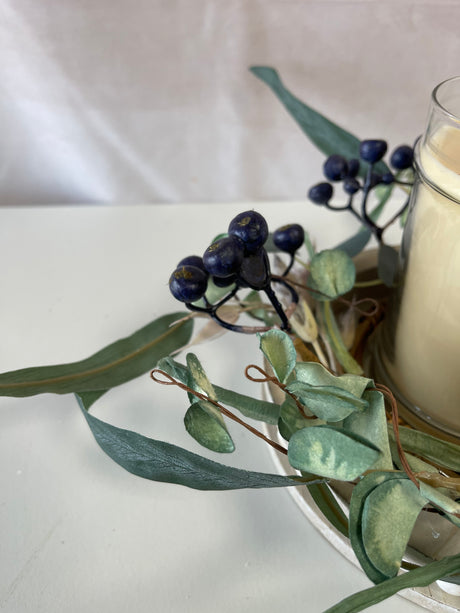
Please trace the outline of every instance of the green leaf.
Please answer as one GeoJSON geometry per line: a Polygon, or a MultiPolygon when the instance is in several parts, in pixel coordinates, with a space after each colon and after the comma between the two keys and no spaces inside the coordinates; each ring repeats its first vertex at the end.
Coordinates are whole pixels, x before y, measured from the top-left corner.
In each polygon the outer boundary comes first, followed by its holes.
{"type": "Polygon", "coordinates": [[[278,422],[280,408],[278,404],[261,400],[222,388],[215,385],[214,388],[217,394],[219,402],[227,406],[235,408],[242,414],[247,417],[267,423],[276,425],[278,422]]]}
{"type": "Polygon", "coordinates": [[[316,484],[306,485],[315,503],[328,521],[341,533],[348,538],[348,519],[338,503],[336,498],[330,489],[327,483],[320,483],[316,484]]]}
{"type": "Polygon", "coordinates": [[[443,558],[442,560],[433,562],[423,567],[418,568],[402,574],[392,579],[386,580],[378,585],[359,592],[343,600],[339,603],[328,609],[323,613],[357,613],[392,596],[401,590],[416,587],[422,587],[427,586],[435,581],[460,572],[460,554],[443,558]]]}
{"type": "Polygon", "coordinates": [[[341,421],[356,411],[363,412],[368,408],[368,400],[362,399],[347,391],[335,386],[312,386],[300,381],[294,381],[287,386],[288,390],[293,393],[310,412],[322,420],[330,422],[337,422],[341,421]]]}
{"type": "Polygon", "coordinates": [[[369,441],[381,451],[381,455],[372,468],[380,470],[391,470],[393,465],[387,430],[387,424],[385,408],[385,403],[383,395],[379,391],[366,389],[362,398],[368,402],[368,409],[364,412],[356,412],[352,414],[344,420],[343,425],[344,430],[365,439],[369,441]]]}
{"type": "Polygon", "coordinates": [[[282,487],[299,485],[299,480],[296,476],[289,477],[243,470],[223,465],[166,442],[151,439],[134,432],[113,426],[95,417],[86,411],[80,400],[82,411],[97,442],[105,453],[114,461],[130,473],[150,480],[177,484],[200,490],[225,490],[249,488],[282,487]]]}
{"type": "Polygon", "coordinates": [[[354,552],[362,568],[369,579],[375,583],[379,583],[388,578],[372,564],[364,547],[362,536],[362,520],[364,505],[366,498],[375,488],[388,480],[397,479],[403,479],[408,477],[404,473],[390,472],[372,472],[363,477],[354,487],[352,493],[349,510],[349,532],[350,542],[354,552]]]}
{"type": "Polygon", "coordinates": [[[185,414],[184,421],[187,432],[199,443],[203,446],[213,451],[221,453],[230,453],[234,451],[235,446],[219,412],[212,404],[204,402],[196,402],[191,405],[185,414]],[[211,415],[212,409],[214,409],[215,415],[211,415]]]}
{"type": "Polygon", "coordinates": [[[433,487],[419,479],[420,489],[420,495],[427,499],[436,507],[449,515],[460,515],[460,503],[441,492],[439,488],[433,487]]]}
{"type": "MultiPolygon", "coordinates": [[[[274,425],[278,423],[280,409],[279,405],[271,402],[261,400],[213,385],[214,390],[220,403],[234,408],[241,412],[244,416],[274,425]]],[[[183,365],[171,358],[170,356],[161,360],[158,364],[158,368],[166,372],[183,383],[188,384],[188,369],[183,365]]]]}
{"type": "Polygon", "coordinates": [[[349,291],[353,288],[355,282],[356,274],[355,266],[352,259],[343,251],[335,249],[321,251],[314,256],[310,264],[310,271],[309,286],[315,293],[315,298],[320,301],[327,300],[333,300],[349,291]]]}
{"type": "Polygon", "coordinates": [[[373,385],[373,380],[365,377],[348,373],[340,376],[336,376],[331,373],[321,364],[312,362],[299,362],[296,366],[296,379],[312,386],[329,386],[338,387],[349,392],[355,396],[360,398],[368,387],[373,385]]]}
{"type": "MultiPolygon", "coordinates": [[[[303,131],[310,139],[325,155],[340,154],[349,159],[359,157],[359,147],[360,139],[328,119],[320,113],[302,102],[285,88],[276,70],[266,66],[251,66],[251,72],[269,86],[303,131]]],[[[375,165],[375,172],[383,174],[389,170],[386,164],[382,161],[375,165]]]]}
{"type": "Polygon", "coordinates": [[[358,477],[375,463],[379,456],[380,452],[369,444],[333,427],[320,425],[312,428],[305,428],[296,432],[291,436],[288,447],[288,458],[291,465],[299,470],[334,479],[348,481],[352,481],[358,477]]]}
{"type": "Polygon", "coordinates": [[[289,440],[294,432],[303,428],[318,425],[324,425],[325,421],[318,419],[306,419],[302,414],[293,399],[286,395],[286,398],[280,408],[280,416],[278,426],[281,435],[285,440],[289,440]]]}
{"type": "Polygon", "coordinates": [[[286,333],[276,329],[272,329],[259,336],[260,342],[260,348],[271,365],[278,380],[285,383],[295,367],[296,363],[296,351],[292,341],[286,333]]]}
{"type": "MultiPolygon", "coordinates": [[[[194,390],[207,395],[210,399],[215,401],[217,400],[217,396],[213,387],[196,355],[192,353],[188,353],[186,357],[187,366],[189,373],[189,386],[194,390]]],[[[213,408],[217,410],[216,407],[213,408]]]]}
{"type": "Polygon", "coordinates": [[[394,286],[399,264],[399,256],[397,251],[393,248],[381,243],[378,254],[378,275],[385,285],[392,288],[394,286]]]}
{"type": "Polygon", "coordinates": [[[319,302],[319,310],[325,326],[327,337],[332,346],[335,356],[346,371],[351,374],[359,375],[363,375],[363,370],[360,365],[349,352],[343,340],[341,333],[337,324],[333,310],[329,301],[319,302]]]}
{"type": "Polygon", "coordinates": [[[111,344],[88,358],[81,361],[66,364],[28,368],[0,374],[0,396],[26,397],[41,393],[53,393],[60,394],[91,391],[103,391],[128,381],[150,370],[160,358],[177,351],[189,341],[193,326],[192,320],[176,322],[184,317],[185,313],[173,313],[157,319],[128,337],[111,344]]]}
{"type": "Polygon", "coordinates": [[[386,481],[371,491],[365,499],[362,516],[362,540],[367,555],[374,567],[387,577],[392,577],[397,575],[411,534],[416,520],[421,510],[427,502],[419,493],[417,486],[408,479],[396,479],[386,481]]]}
{"type": "MultiPolygon", "coordinates": [[[[404,449],[410,452],[432,461],[444,467],[460,473],[460,446],[434,437],[426,433],[401,426],[399,429],[399,433],[402,445],[404,449]]],[[[388,428],[390,440],[394,441],[394,434],[391,424],[388,428]]]]}
{"type": "Polygon", "coordinates": [[[359,254],[363,250],[370,240],[372,236],[372,232],[367,228],[363,227],[354,235],[348,239],[342,242],[333,249],[338,250],[345,252],[348,256],[352,258],[359,254]]]}

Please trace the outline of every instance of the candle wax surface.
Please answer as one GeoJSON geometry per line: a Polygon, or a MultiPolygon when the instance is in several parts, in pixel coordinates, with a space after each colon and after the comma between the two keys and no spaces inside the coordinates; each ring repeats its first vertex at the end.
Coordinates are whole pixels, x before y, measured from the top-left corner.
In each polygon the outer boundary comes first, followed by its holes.
{"type": "MultiPolygon", "coordinates": [[[[392,377],[406,398],[434,420],[460,433],[460,205],[420,181],[417,192],[409,257],[395,338],[395,358],[393,364],[388,365],[392,377]]],[[[426,176],[431,182],[455,198],[460,199],[460,130],[444,126],[435,133],[429,144],[422,147],[420,154],[421,165],[426,176]]]]}

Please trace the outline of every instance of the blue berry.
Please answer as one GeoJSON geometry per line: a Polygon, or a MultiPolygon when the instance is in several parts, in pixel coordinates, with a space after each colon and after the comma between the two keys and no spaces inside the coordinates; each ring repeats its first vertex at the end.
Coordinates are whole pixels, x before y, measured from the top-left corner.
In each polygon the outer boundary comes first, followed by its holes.
{"type": "Polygon", "coordinates": [[[359,181],[352,177],[348,177],[344,180],[343,184],[343,188],[346,193],[350,195],[352,195],[358,192],[360,188],[361,187],[359,181]]]}
{"type": "Polygon", "coordinates": [[[244,257],[244,243],[238,238],[234,236],[230,236],[217,240],[208,247],[203,256],[203,260],[205,268],[211,275],[218,277],[227,277],[238,272],[244,257]]]}
{"type": "Polygon", "coordinates": [[[292,254],[302,246],[305,237],[303,228],[298,224],[288,224],[276,230],[273,235],[273,243],[282,251],[292,254]]]}
{"type": "Polygon", "coordinates": [[[408,168],[412,166],[413,160],[413,148],[407,145],[401,145],[394,150],[392,154],[390,159],[390,163],[392,167],[398,170],[403,170],[408,168]]]}
{"type": "Polygon", "coordinates": [[[202,270],[207,274],[208,274],[204,266],[203,259],[201,256],[194,255],[190,255],[190,256],[185,257],[177,264],[177,268],[180,268],[182,266],[189,265],[194,266],[201,269],[202,270]]]}
{"type": "Polygon", "coordinates": [[[236,237],[243,241],[246,251],[251,253],[257,251],[266,242],[269,233],[267,223],[264,217],[255,211],[247,211],[241,213],[234,218],[230,223],[228,231],[229,235],[236,237]]]}
{"type": "Polygon", "coordinates": [[[371,164],[375,163],[382,159],[385,154],[387,150],[387,145],[386,141],[374,139],[375,140],[367,140],[361,141],[359,150],[360,158],[367,162],[371,164]]]}
{"type": "Polygon", "coordinates": [[[351,178],[355,178],[358,174],[359,173],[360,165],[359,159],[354,158],[348,161],[348,166],[347,177],[351,178]]]}
{"type": "Polygon", "coordinates": [[[237,274],[235,274],[225,277],[212,277],[212,280],[215,286],[221,288],[225,288],[230,286],[235,282],[237,278],[237,274]]]}
{"type": "Polygon", "coordinates": [[[382,183],[389,185],[393,183],[394,181],[394,176],[392,172],[388,172],[382,175],[382,183]]]}
{"type": "Polygon", "coordinates": [[[202,298],[206,291],[207,287],[208,276],[206,272],[194,266],[188,265],[183,265],[175,270],[172,274],[169,280],[169,287],[172,294],[179,301],[187,303],[192,303],[202,298]]]}
{"type": "Polygon", "coordinates": [[[340,181],[344,179],[347,174],[348,170],[348,165],[346,160],[342,155],[335,154],[328,157],[324,163],[323,168],[323,172],[326,178],[330,181],[340,181]]]}
{"type": "Polygon", "coordinates": [[[314,203],[319,205],[323,205],[328,203],[332,197],[333,193],[333,187],[330,183],[322,182],[324,183],[319,183],[311,187],[307,195],[310,200],[314,203]]]}

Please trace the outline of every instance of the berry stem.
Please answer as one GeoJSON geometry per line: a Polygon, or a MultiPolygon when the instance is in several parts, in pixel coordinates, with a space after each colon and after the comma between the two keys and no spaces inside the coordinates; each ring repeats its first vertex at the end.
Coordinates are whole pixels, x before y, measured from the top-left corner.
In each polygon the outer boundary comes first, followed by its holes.
{"type": "MultiPolygon", "coordinates": [[[[290,331],[290,326],[288,320],[284,311],[273,290],[269,284],[263,289],[272,304],[276,312],[280,318],[282,323],[281,329],[288,332],[290,331]]],[[[289,286],[284,282],[283,284],[286,286],[289,286]]]]}

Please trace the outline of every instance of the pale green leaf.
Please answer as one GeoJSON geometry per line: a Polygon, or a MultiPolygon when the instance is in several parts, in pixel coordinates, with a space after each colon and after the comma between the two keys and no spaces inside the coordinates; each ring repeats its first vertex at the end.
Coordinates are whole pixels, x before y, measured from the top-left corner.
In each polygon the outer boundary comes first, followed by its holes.
{"type": "Polygon", "coordinates": [[[361,412],[365,411],[369,405],[368,401],[358,397],[348,391],[336,386],[313,386],[301,381],[293,381],[287,387],[288,391],[292,392],[309,411],[320,419],[329,422],[337,422],[341,421],[356,411],[361,412]]]}
{"type": "Polygon", "coordinates": [[[311,261],[310,268],[309,287],[314,291],[314,295],[317,300],[333,300],[349,291],[353,288],[356,277],[356,270],[352,259],[343,251],[335,249],[333,250],[324,250],[316,254],[311,261]]]}
{"type": "Polygon", "coordinates": [[[368,407],[365,412],[356,412],[352,414],[344,420],[343,425],[344,430],[359,436],[369,441],[373,444],[381,451],[381,455],[374,465],[373,469],[384,470],[388,470],[392,469],[393,465],[387,430],[387,424],[384,398],[382,394],[375,390],[366,389],[362,398],[368,402],[368,407]]]}
{"type": "Polygon", "coordinates": [[[280,416],[278,426],[281,435],[285,440],[289,440],[294,432],[303,428],[318,425],[324,425],[325,421],[318,419],[308,419],[303,416],[295,402],[292,398],[286,395],[286,398],[280,408],[280,416]]]}
{"type": "Polygon", "coordinates": [[[366,498],[375,488],[388,480],[408,478],[403,472],[384,472],[376,471],[368,474],[358,481],[353,489],[350,501],[349,514],[349,536],[351,545],[356,556],[362,568],[370,580],[377,584],[389,578],[376,568],[369,558],[363,545],[362,530],[362,520],[364,505],[366,498]]]}
{"type": "Polygon", "coordinates": [[[201,445],[213,451],[221,453],[230,453],[234,451],[235,446],[220,415],[215,407],[209,403],[203,402],[196,402],[191,405],[187,411],[184,418],[184,422],[187,432],[201,445]],[[218,415],[212,415],[213,409],[218,415]]]}
{"type": "Polygon", "coordinates": [[[312,386],[329,386],[338,387],[350,393],[359,398],[362,396],[366,388],[373,385],[373,380],[359,375],[349,374],[345,374],[340,376],[336,376],[331,373],[321,364],[313,362],[299,362],[296,366],[296,380],[301,381],[312,386]]]}
{"type": "Polygon", "coordinates": [[[450,497],[441,491],[440,488],[435,488],[419,479],[421,497],[422,496],[429,500],[434,506],[448,514],[459,516],[457,519],[460,519],[460,507],[460,503],[450,497]]]}
{"type": "Polygon", "coordinates": [[[333,427],[320,425],[312,428],[305,428],[294,433],[290,439],[288,449],[288,458],[291,465],[299,470],[339,480],[352,481],[374,465],[380,454],[378,450],[369,444],[333,427]]]}
{"type": "Polygon", "coordinates": [[[278,380],[285,383],[292,372],[296,365],[296,351],[293,343],[289,336],[284,331],[273,329],[259,335],[260,343],[260,348],[271,365],[278,380]]]}
{"type": "Polygon", "coordinates": [[[367,555],[374,567],[387,577],[393,577],[397,574],[417,517],[427,500],[421,496],[415,484],[408,479],[396,479],[386,481],[371,491],[365,499],[362,516],[362,540],[367,555]]]}

